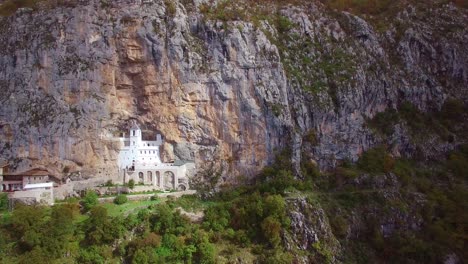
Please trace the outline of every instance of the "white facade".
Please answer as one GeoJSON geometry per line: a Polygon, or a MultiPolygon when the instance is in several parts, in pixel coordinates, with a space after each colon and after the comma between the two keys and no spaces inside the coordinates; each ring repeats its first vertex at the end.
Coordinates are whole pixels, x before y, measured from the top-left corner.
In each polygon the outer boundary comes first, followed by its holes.
{"type": "Polygon", "coordinates": [[[143,141],[141,130],[135,122],[130,129],[130,134],[128,138],[118,138],[121,143],[121,148],[119,153],[118,162],[119,169],[123,176],[124,182],[128,182],[131,178],[138,184],[151,185],[160,190],[171,190],[175,189],[182,190],[189,190],[189,175],[193,174],[195,170],[195,164],[190,161],[180,161],[173,163],[162,163],[160,157],[160,152],[159,148],[163,143],[161,135],[157,133],[155,141],[143,141]]]}
{"type": "Polygon", "coordinates": [[[127,169],[139,167],[156,166],[162,163],[160,159],[159,148],[163,143],[161,135],[157,134],[155,141],[142,141],[142,135],[141,130],[137,124],[133,124],[130,130],[130,136],[127,138],[119,138],[123,145],[120,150],[119,155],[118,161],[119,169],[127,169]]]}

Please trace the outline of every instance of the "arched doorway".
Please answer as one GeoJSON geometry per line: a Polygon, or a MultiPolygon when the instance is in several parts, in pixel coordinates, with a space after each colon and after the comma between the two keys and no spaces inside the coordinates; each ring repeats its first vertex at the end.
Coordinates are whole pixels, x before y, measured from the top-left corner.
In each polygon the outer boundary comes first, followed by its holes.
{"type": "Polygon", "coordinates": [[[174,173],[170,171],[166,171],[164,174],[164,188],[167,189],[175,189],[175,177],[174,173]]]}
{"type": "Polygon", "coordinates": [[[162,187],[160,172],[158,171],[154,172],[156,173],[156,183],[158,187],[162,187]]]}
{"type": "Polygon", "coordinates": [[[143,172],[139,172],[138,176],[139,174],[139,183],[142,184],[144,183],[144,173],[143,172]]]}
{"type": "Polygon", "coordinates": [[[147,181],[148,183],[152,183],[153,181],[153,176],[151,171],[148,171],[147,174],[147,181]]]}
{"type": "Polygon", "coordinates": [[[182,184],[180,184],[177,189],[179,191],[185,191],[186,190],[186,186],[182,184]]]}

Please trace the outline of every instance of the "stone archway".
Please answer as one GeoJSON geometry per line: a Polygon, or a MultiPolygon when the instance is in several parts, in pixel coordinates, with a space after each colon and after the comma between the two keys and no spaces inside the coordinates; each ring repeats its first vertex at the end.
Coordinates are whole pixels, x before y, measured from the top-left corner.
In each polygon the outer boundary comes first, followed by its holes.
{"type": "Polygon", "coordinates": [[[139,175],[138,183],[139,182],[141,184],[145,183],[144,182],[144,173],[143,172],[139,172],[138,176],[139,175]]]}
{"type": "Polygon", "coordinates": [[[178,191],[186,191],[186,189],[187,189],[185,185],[181,184],[179,184],[177,188],[178,191]]]}
{"type": "Polygon", "coordinates": [[[162,187],[161,176],[159,171],[156,171],[155,174],[156,180],[156,184],[158,187],[162,187]]]}
{"type": "Polygon", "coordinates": [[[147,171],[147,182],[149,183],[153,183],[153,176],[151,171],[147,171]]]}
{"type": "Polygon", "coordinates": [[[175,189],[175,176],[173,172],[171,171],[168,171],[164,172],[164,188],[167,189],[175,189]]]}

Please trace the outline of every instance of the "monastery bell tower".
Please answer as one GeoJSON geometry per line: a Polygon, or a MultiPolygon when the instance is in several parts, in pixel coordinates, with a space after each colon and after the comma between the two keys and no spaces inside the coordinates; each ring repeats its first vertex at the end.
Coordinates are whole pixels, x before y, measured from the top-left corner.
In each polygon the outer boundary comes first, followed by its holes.
{"type": "Polygon", "coordinates": [[[131,148],[135,148],[139,147],[142,139],[141,130],[137,123],[135,121],[131,123],[133,124],[132,125],[130,129],[130,146],[131,148]]]}

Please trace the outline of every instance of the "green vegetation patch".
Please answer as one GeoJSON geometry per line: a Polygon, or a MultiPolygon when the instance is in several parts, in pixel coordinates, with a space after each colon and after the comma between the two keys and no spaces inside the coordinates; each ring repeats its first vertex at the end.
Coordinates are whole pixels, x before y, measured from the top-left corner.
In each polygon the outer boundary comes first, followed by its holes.
{"type": "MultiPolygon", "coordinates": [[[[216,263],[233,259],[263,263],[290,263],[294,261],[294,252],[310,260],[331,261],[335,253],[330,251],[327,240],[320,240],[312,245],[313,250],[306,252],[287,249],[283,241],[284,235],[290,231],[291,220],[288,216],[288,199],[307,197],[306,201],[315,209],[323,208],[327,214],[333,235],[338,238],[345,251],[344,262],[365,262],[379,263],[385,260],[394,263],[436,263],[449,253],[454,252],[461,257],[466,257],[466,238],[463,234],[468,217],[466,179],[468,168],[468,146],[461,146],[444,160],[429,168],[408,160],[393,160],[388,167],[388,154],[383,146],[366,151],[356,165],[345,161],[335,172],[321,173],[310,163],[305,162],[300,166],[304,179],[300,181],[292,175],[291,151],[285,150],[278,152],[275,162],[263,169],[256,182],[248,185],[224,189],[211,195],[187,195],[178,199],[172,198],[141,201],[129,201],[122,204],[108,203],[100,205],[95,203],[96,193],[88,192],[80,203],[87,208],[81,211],[77,200],[69,200],[51,207],[17,205],[11,214],[4,216],[0,222],[0,251],[3,260],[12,263],[33,261],[37,263],[66,263],[63,258],[81,263],[119,262],[138,263],[216,263]],[[378,177],[386,176],[392,171],[403,184],[393,183],[389,186],[372,187],[378,177]],[[415,229],[405,230],[398,227],[405,226],[405,217],[415,217],[420,226],[415,229]],[[387,223],[389,219],[395,220],[395,230],[389,235],[382,232],[382,225],[387,223]],[[204,219],[192,219],[185,211],[204,212],[204,219]],[[321,178],[326,178],[330,184],[320,185],[321,178]],[[357,234],[349,236],[350,229],[357,234]],[[359,230],[354,229],[356,224],[361,226],[359,230]],[[354,184],[359,177],[359,184],[354,184]]],[[[310,215],[310,208],[302,213],[310,215]]]]}
{"type": "Polygon", "coordinates": [[[112,203],[105,203],[100,206],[105,207],[108,211],[109,216],[115,217],[129,215],[127,214],[138,212],[139,210],[146,209],[154,205],[161,203],[165,199],[159,199],[157,200],[150,200],[132,201],[128,201],[125,203],[118,205],[120,204],[112,203]]]}
{"type": "Polygon", "coordinates": [[[36,8],[38,3],[43,1],[45,0],[7,0],[0,4],[0,16],[9,16],[15,13],[17,9],[22,8],[36,8]]]}
{"type": "Polygon", "coordinates": [[[445,141],[453,141],[455,135],[460,138],[466,138],[467,123],[463,121],[468,117],[468,107],[462,101],[455,99],[447,99],[439,111],[433,111],[426,113],[422,112],[409,102],[404,102],[399,106],[398,110],[392,109],[388,109],[375,115],[372,119],[367,120],[366,125],[383,137],[388,137],[392,135],[394,131],[394,126],[399,123],[406,125],[410,132],[413,139],[417,142],[423,142],[427,137],[436,135],[445,141]]]}
{"type": "Polygon", "coordinates": [[[412,160],[396,159],[391,162],[392,166],[386,167],[387,153],[383,147],[378,147],[365,152],[355,166],[347,163],[335,170],[339,171],[343,168],[357,171],[360,179],[358,184],[352,179],[343,177],[341,173],[329,173],[321,175],[323,182],[317,181],[318,190],[312,192],[312,196],[327,212],[334,235],[338,237],[345,250],[345,262],[360,262],[363,258],[368,262],[388,261],[394,263],[437,263],[442,261],[444,256],[451,252],[462,258],[466,258],[466,238],[462,234],[468,219],[466,200],[468,196],[466,185],[468,166],[468,147],[464,145],[451,153],[444,159],[433,162],[429,165],[412,160]],[[359,214],[359,220],[364,222],[365,229],[355,238],[348,238],[348,230],[357,224],[353,218],[359,214]],[[395,173],[399,182],[374,187],[377,177],[384,179],[389,176],[384,171],[395,173]],[[419,228],[404,227],[406,218],[421,224],[419,228]],[[382,226],[389,223],[388,218],[395,229],[390,233],[383,233],[382,226]],[[369,176],[362,177],[363,173],[369,176]]]}

